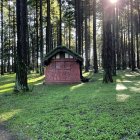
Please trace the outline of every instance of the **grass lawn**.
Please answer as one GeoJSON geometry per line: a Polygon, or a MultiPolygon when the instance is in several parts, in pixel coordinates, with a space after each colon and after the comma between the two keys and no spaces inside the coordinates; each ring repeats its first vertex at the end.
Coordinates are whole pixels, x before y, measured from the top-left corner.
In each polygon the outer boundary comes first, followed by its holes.
{"type": "MultiPolygon", "coordinates": [[[[12,94],[12,90],[14,83],[15,75],[6,75],[0,78],[0,123],[3,123],[7,125],[9,129],[18,135],[20,140],[22,139],[41,140],[140,140],[140,74],[127,71],[123,72],[119,70],[118,76],[114,77],[114,83],[110,84],[102,84],[102,74],[93,75],[91,82],[83,84],[73,85],[52,85],[46,86],[41,84],[43,77],[38,76],[40,75],[33,74],[29,76],[29,80],[31,88],[33,87],[33,91],[22,95],[18,95],[12,94]]],[[[84,75],[91,77],[90,73],[84,75]]]]}

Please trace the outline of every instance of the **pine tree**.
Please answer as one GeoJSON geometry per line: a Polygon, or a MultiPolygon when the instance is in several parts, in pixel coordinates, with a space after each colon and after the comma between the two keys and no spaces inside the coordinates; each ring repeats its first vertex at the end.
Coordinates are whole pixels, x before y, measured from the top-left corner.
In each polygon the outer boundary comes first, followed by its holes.
{"type": "Polygon", "coordinates": [[[28,50],[27,45],[28,47],[27,42],[27,0],[17,0],[16,2],[16,6],[17,12],[16,10],[17,18],[17,57],[16,61],[17,59],[16,65],[17,63],[16,76],[15,91],[20,92],[20,91],[24,91],[24,92],[29,90],[27,80],[27,54],[28,50]]]}

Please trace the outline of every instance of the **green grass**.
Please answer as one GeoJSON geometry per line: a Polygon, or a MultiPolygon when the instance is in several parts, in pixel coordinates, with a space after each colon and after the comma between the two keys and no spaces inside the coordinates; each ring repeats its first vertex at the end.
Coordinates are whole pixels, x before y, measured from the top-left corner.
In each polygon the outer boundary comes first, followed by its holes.
{"type": "Polygon", "coordinates": [[[19,95],[12,94],[12,90],[14,83],[14,79],[15,75],[6,75],[0,78],[0,122],[8,124],[8,128],[19,135],[19,139],[24,139],[24,137],[35,140],[139,140],[140,138],[140,74],[127,71],[123,72],[121,70],[115,78],[114,83],[110,84],[102,84],[102,74],[93,75],[85,73],[86,76],[93,77],[89,83],[74,85],[50,85],[46,86],[41,84],[43,77],[38,76],[40,75],[33,74],[29,76],[29,80],[31,87],[34,85],[33,91],[25,94],[19,95]]]}

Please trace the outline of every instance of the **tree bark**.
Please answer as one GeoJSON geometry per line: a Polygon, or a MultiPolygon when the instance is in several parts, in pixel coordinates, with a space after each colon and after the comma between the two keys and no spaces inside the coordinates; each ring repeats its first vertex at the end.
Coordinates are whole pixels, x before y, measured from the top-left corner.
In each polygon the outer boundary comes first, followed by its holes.
{"type": "Polygon", "coordinates": [[[16,6],[17,12],[16,10],[17,18],[17,57],[16,61],[17,67],[16,72],[16,76],[15,91],[18,92],[24,91],[24,92],[29,90],[27,80],[27,49],[28,51],[27,45],[28,47],[27,42],[27,0],[16,0],[16,6]]]}
{"type": "Polygon", "coordinates": [[[104,9],[103,24],[103,66],[104,70],[103,81],[104,83],[113,82],[112,73],[112,39],[111,24],[111,12],[110,14],[111,8],[106,0],[104,0],[104,9]]]}
{"type": "Polygon", "coordinates": [[[4,69],[3,56],[4,51],[3,50],[4,46],[3,41],[3,0],[1,0],[1,75],[4,75],[4,69]]]}
{"type": "Polygon", "coordinates": [[[41,59],[40,68],[40,73],[42,76],[44,71],[43,66],[43,52],[44,48],[43,41],[43,23],[42,10],[42,0],[40,0],[40,61],[41,59]]]}
{"type": "Polygon", "coordinates": [[[134,33],[133,20],[134,20],[133,15],[133,0],[130,0],[130,4],[131,10],[130,8],[131,12],[131,59],[132,71],[134,71],[136,67],[135,62],[135,53],[134,40],[134,33]]]}
{"type": "Polygon", "coordinates": [[[98,67],[97,54],[96,40],[96,0],[94,0],[93,3],[93,59],[94,65],[93,63],[94,69],[94,73],[98,73],[98,67]]]}

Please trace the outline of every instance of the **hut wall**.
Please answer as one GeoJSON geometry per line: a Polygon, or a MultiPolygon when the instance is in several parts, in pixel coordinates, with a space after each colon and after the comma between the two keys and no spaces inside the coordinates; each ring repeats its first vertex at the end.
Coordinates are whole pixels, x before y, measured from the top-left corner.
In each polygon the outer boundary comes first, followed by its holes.
{"type": "Polygon", "coordinates": [[[45,69],[45,82],[48,83],[55,83],[59,84],[64,83],[79,83],[81,82],[80,75],[80,66],[78,62],[76,62],[76,60],[72,58],[65,58],[63,59],[52,59],[50,63],[45,69]]]}

